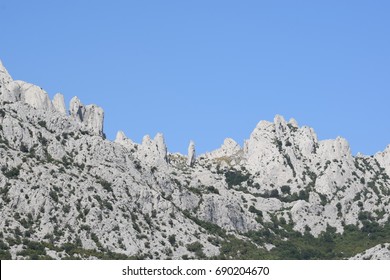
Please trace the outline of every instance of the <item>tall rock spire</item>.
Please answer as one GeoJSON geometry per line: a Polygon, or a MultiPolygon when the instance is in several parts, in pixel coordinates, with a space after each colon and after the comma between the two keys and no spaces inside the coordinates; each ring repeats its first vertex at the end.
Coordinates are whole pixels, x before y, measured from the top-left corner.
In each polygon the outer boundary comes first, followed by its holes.
{"type": "Polygon", "coordinates": [[[154,139],[154,141],[157,147],[157,151],[160,157],[165,161],[167,161],[167,147],[165,141],[164,135],[161,133],[157,133],[157,134],[154,139]]]}
{"type": "Polygon", "coordinates": [[[195,163],[196,159],[196,155],[195,144],[191,139],[188,149],[188,160],[187,162],[188,166],[193,167],[195,163]]]}

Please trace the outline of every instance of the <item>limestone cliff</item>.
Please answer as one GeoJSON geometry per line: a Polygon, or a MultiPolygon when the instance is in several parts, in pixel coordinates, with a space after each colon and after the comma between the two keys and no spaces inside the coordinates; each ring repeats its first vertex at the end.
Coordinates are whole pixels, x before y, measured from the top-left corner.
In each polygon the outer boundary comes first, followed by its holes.
{"type": "Polygon", "coordinates": [[[195,144],[191,141],[187,155],[169,153],[163,134],[159,133],[153,138],[146,136],[137,144],[120,131],[113,142],[104,138],[104,110],[96,105],[83,105],[77,96],[71,99],[68,115],[63,95],[57,93],[51,102],[48,94],[40,87],[21,81],[14,81],[1,63],[0,65],[0,258],[24,259],[29,258],[77,258],[86,259],[107,258],[176,259],[199,258],[340,258],[387,258],[386,250],[390,231],[390,148],[374,156],[352,155],[347,141],[342,138],[320,141],[312,128],[301,126],[293,119],[287,121],[280,115],[272,121],[260,121],[242,148],[232,139],[226,139],[220,149],[196,157],[195,144]],[[346,246],[343,242],[356,239],[356,235],[363,241],[357,246],[346,246]],[[315,250],[296,247],[301,243],[317,246],[315,250]],[[377,246],[362,255],[356,248],[368,249],[377,246]]]}

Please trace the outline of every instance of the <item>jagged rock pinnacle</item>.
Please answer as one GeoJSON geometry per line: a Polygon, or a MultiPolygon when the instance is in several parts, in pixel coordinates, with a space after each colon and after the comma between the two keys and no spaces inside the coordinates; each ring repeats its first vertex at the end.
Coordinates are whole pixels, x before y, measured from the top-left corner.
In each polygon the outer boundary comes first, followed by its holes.
{"type": "Polygon", "coordinates": [[[72,117],[80,122],[82,122],[84,118],[85,112],[85,108],[83,104],[81,103],[80,99],[76,96],[72,98],[70,102],[70,109],[69,107],[70,112],[70,116],[72,116],[72,117]]]}
{"type": "Polygon", "coordinates": [[[104,112],[102,108],[94,104],[85,106],[83,105],[77,96],[71,99],[70,104],[70,116],[77,120],[85,125],[87,129],[95,135],[102,136],[104,135],[103,130],[104,116],[104,112]]]}
{"type": "Polygon", "coordinates": [[[58,93],[54,96],[54,97],[52,102],[54,107],[56,111],[63,115],[65,115],[67,114],[66,109],[64,97],[62,94],[58,93]]]}
{"type": "Polygon", "coordinates": [[[123,131],[118,131],[116,137],[115,141],[113,142],[120,144],[121,144],[126,140],[128,139],[123,131]]]}
{"type": "Polygon", "coordinates": [[[85,115],[83,119],[83,121],[87,127],[92,133],[96,135],[103,136],[103,134],[104,112],[102,108],[96,105],[87,105],[85,108],[85,115]]]}

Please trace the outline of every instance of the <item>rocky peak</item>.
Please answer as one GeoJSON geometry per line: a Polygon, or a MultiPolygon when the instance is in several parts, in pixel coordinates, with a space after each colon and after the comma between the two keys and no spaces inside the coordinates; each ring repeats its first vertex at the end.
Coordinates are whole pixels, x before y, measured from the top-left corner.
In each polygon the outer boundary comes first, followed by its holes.
{"type": "Polygon", "coordinates": [[[131,151],[135,151],[135,147],[136,145],[132,140],[127,137],[123,131],[118,131],[115,139],[114,142],[115,143],[119,144],[124,147],[131,151]]]}
{"type": "Polygon", "coordinates": [[[114,142],[119,144],[123,144],[127,139],[128,141],[128,139],[124,132],[122,131],[118,131],[116,137],[116,138],[114,142]]]}
{"type": "Polygon", "coordinates": [[[1,88],[6,85],[10,83],[12,80],[12,78],[5,67],[3,65],[1,59],[0,61],[0,84],[1,88]]]}
{"type": "Polygon", "coordinates": [[[116,136],[115,142],[125,147],[132,152],[134,156],[148,165],[155,166],[165,166],[168,161],[167,148],[164,137],[162,133],[157,133],[153,140],[148,134],[144,136],[140,145],[135,143],[126,137],[126,135],[121,131],[119,131],[116,136]]]}
{"type": "Polygon", "coordinates": [[[153,166],[165,166],[167,162],[167,149],[164,138],[163,134],[157,133],[153,140],[149,135],[145,135],[142,140],[142,144],[141,144],[136,152],[136,156],[147,164],[153,166]]]}
{"type": "Polygon", "coordinates": [[[291,157],[286,157],[287,151],[291,151],[290,129],[282,116],[277,115],[274,119],[275,123],[264,121],[259,122],[249,139],[245,142],[244,151],[244,157],[247,163],[247,168],[253,173],[259,174],[259,182],[263,184],[266,182],[273,185],[281,184],[285,184],[288,178],[293,178],[296,171],[291,168],[291,157]]]}
{"type": "Polygon", "coordinates": [[[353,159],[350,147],[348,142],[345,138],[338,137],[334,140],[324,140],[319,142],[318,156],[324,160],[335,159],[345,159],[349,161],[353,161],[353,159]]]}
{"type": "Polygon", "coordinates": [[[314,152],[315,153],[318,146],[318,139],[317,135],[313,129],[307,126],[303,126],[296,131],[296,136],[294,137],[295,143],[297,146],[300,152],[305,158],[309,158],[313,156],[314,152]]]}
{"type": "Polygon", "coordinates": [[[289,125],[295,128],[299,128],[298,122],[293,118],[290,118],[289,122],[288,123],[289,125]]]}
{"type": "Polygon", "coordinates": [[[280,138],[281,137],[283,137],[286,133],[288,129],[287,127],[287,123],[283,116],[279,115],[276,115],[274,119],[274,124],[275,128],[276,136],[280,138]]]}
{"type": "Polygon", "coordinates": [[[207,153],[203,156],[209,159],[213,159],[232,156],[241,150],[241,148],[239,144],[232,139],[231,138],[227,138],[226,140],[225,138],[223,145],[218,149],[212,152],[208,153],[207,153]]]}

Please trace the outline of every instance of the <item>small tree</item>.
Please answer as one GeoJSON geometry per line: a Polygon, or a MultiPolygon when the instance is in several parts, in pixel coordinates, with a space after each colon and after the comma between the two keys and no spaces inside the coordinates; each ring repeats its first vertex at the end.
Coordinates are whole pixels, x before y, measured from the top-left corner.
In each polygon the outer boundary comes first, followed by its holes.
{"type": "Polygon", "coordinates": [[[291,193],[291,189],[290,186],[286,185],[285,185],[281,187],[281,190],[283,194],[290,194],[291,193]]]}

